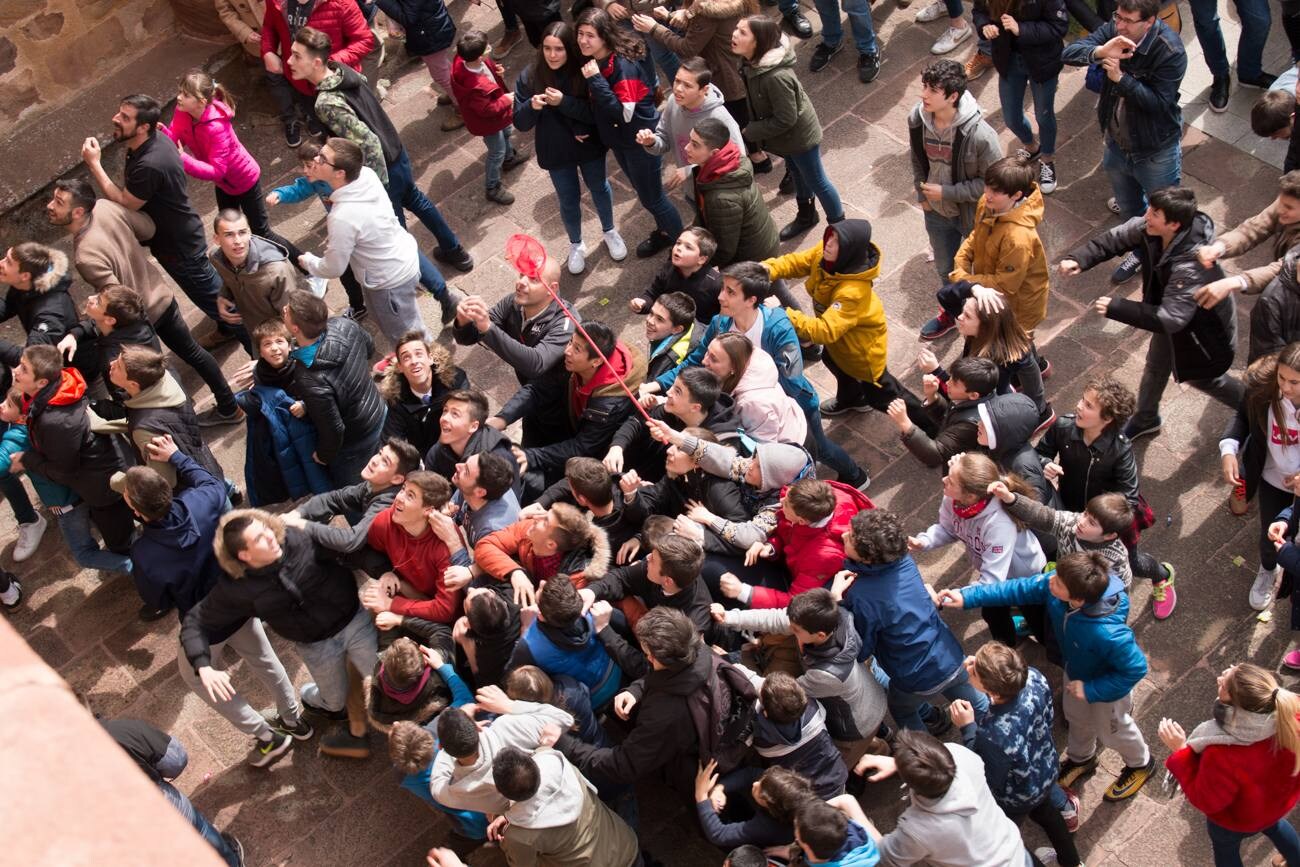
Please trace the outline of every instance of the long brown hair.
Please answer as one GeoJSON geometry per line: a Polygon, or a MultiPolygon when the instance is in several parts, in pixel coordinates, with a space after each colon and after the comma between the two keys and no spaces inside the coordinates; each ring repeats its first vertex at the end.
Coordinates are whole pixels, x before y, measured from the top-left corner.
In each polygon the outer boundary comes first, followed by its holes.
{"type": "Polygon", "coordinates": [[[210,75],[199,69],[190,70],[180,81],[180,90],[187,95],[210,104],[213,100],[220,100],[229,108],[231,115],[235,114],[236,107],[234,99],[225,88],[210,75]]]}
{"type": "Polygon", "coordinates": [[[780,44],[782,34],[779,23],[763,14],[757,14],[744,18],[755,40],[754,52],[750,59],[750,63],[757,63],[770,50],[780,44]]]}
{"type": "Polygon", "coordinates": [[[646,49],[645,41],[615,24],[614,20],[603,10],[593,7],[585,10],[576,18],[574,26],[575,30],[583,25],[591,26],[608,49],[614,53],[632,60],[640,60],[645,57],[646,49]]]}
{"type": "Polygon", "coordinates": [[[1004,365],[1020,360],[1032,349],[1032,341],[1016,319],[1014,312],[1005,296],[1000,296],[1004,303],[998,312],[985,312],[978,303],[974,304],[975,314],[979,322],[979,330],[976,336],[967,339],[964,355],[989,358],[997,364],[1004,365]]]}
{"type": "Polygon", "coordinates": [[[737,332],[727,332],[716,336],[715,341],[728,357],[732,366],[732,373],[725,378],[720,386],[723,392],[731,394],[747,369],[753,354],[754,348],[752,342],[744,335],[737,332]]]}
{"type": "Polygon", "coordinates": [[[1249,365],[1246,372],[1246,412],[1252,424],[1266,429],[1267,412],[1271,409],[1279,428],[1286,430],[1286,421],[1281,404],[1281,393],[1278,383],[1278,368],[1284,365],[1300,373],[1300,342],[1294,342],[1287,345],[1279,352],[1260,357],[1249,365]]]}
{"type": "Polygon", "coordinates": [[[1293,753],[1293,776],[1300,774],[1300,720],[1296,719],[1300,711],[1300,695],[1282,687],[1274,675],[1260,666],[1249,663],[1241,663],[1234,667],[1227,680],[1226,689],[1233,706],[1252,713],[1276,715],[1276,739],[1278,748],[1293,753]]]}
{"type": "Polygon", "coordinates": [[[581,75],[582,55],[576,41],[576,27],[564,21],[557,21],[550,24],[544,29],[530,74],[534,93],[543,93],[547,87],[553,87],[578,98],[585,98],[587,93],[586,79],[581,75]],[[555,37],[563,43],[566,54],[565,65],[559,70],[552,70],[546,62],[541,45],[546,37],[555,37]]]}

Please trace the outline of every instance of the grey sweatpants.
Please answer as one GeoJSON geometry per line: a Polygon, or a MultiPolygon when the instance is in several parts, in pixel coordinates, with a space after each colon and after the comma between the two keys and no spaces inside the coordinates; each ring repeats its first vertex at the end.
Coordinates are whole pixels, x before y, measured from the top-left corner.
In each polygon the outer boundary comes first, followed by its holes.
{"type": "MultiPolygon", "coordinates": [[[[223,657],[224,648],[230,648],[244,662],[245,668],[264,685],[274,698],[278,712],[286,724],[293,725],[299,721],[301,712],[295,689],[282,664],[268,640],[262,622],[256,618],[251,618],[226,641],[211,645],[212,668],[225,671],[227,664],[223,657]]],[[[182,650],[177,657],[182,680],[192,690],[240,731],[264,740],[271,736],[271,730],[265,718],[250,706],[238,691],[232,699],[225,701],[213,701],[182,650]]]]}
{"type": "Polygon", "coordinates": [[[1149,760],[1150,754],[1147,745],[1131,714],[1132,702],[1131,694],[1113,702],[1086,702],[1075,697],[1067,690],[1063,697],[1064,715],[1069,724],[1066,757],[1074,762],[1083,762],[1092,758],[1100,746],[1117,750],[1127,767],[1144,767],[1149,760]]]}
{"type": "Polygon", "coordinates": [[[418,311],[417,300],[420,285],[418,275],[408,283],[381,289],[363,288],[367,308],[374,317],[381,331],[394,346],[402,335],[410,331],[424,332],[426,340],[430,338],[418,311]]]}

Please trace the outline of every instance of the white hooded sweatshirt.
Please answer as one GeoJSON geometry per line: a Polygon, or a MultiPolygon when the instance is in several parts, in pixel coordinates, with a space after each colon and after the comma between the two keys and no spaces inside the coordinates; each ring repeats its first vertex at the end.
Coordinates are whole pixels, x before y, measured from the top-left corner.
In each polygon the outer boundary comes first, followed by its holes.
{"type": "Polygon", "coordinates": [[[419,276],[418,248],[414,237],[398,223],[386,190],[373,170],[363,166],[357,179],[331,193],[332,207],[327,218],[328,239],[325,255],[303,254],[303,265],[312,276],[334,278],[340,277],[350,265],[355,276],[364,289],[382,290],[413,283],[419,276]]]}

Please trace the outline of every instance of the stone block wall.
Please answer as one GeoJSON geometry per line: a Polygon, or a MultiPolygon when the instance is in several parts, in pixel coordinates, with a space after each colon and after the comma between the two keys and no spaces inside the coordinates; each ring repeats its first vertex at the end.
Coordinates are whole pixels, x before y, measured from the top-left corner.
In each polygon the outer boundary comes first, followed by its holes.
{"type": "Polygon", "coordinates": [[[139,50],[169,38],[175,29],[175,18],[169,0],[0,0],[0,139],[5,138],[20,121],[29,122],[59,106],[88,85],[131,60],[139,50]]]}

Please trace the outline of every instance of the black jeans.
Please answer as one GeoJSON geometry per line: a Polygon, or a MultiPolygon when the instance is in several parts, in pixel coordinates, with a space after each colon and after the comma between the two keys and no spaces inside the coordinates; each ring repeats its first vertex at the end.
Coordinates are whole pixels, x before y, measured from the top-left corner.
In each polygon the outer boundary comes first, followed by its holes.
{"type": "Polygon", "coordinates": [[[1276,548],[1267,537],[1268,526],[1277,519],[1277,515],[1284,509],[1293,504],[1295,497],[1291,492],[1276,488],[1261,478],[1258,483],[1257,490],[1260,525],[1259,547],[1261,568],[1275,569],[1277,565],[1276,548]]]}
{"type": "Polygon", "coordinates": [[[937,424],[926,413],[921,399],[900,383],[887,369],[883,371],[877,384],[858,379],[849,374],[836,364],[827,352],[823,357],[823,362],[837,380],[836,402],[838,406],[869,406],[879,412],[886,412],[889,405],[894,399],[902,398],[907,408],[908,417],[914,425],[933,438],[938,432],[937,424]]]}
{"type": "Polygon", "coordinates": [[[174,300],[153,325],[155,332],[161,341],[182,361],[194,369],[208,386],[216,399],[218,410],[224,414],[231,414],[236,407],[233,394],[217,362],[212,355],[198,344],[180,313],[178,302],[174,300]]]}
{"type": "Polygon", "coordinates": [[[720,589],[720,578],[725,572],[733,574],[744,583],[754,586],[759,586],[788,591],[790,576],[783,559],[770,560],[759,558],[752,567],[744,565],[744,555],[708,554],[703,561],[699,576],[705,583],[713,600],[729,607],[739,607],[736,601],[723,596],[720,589]]]}
{"type": "Polygon", "coordinates": [[[159,263],[196,306],[218,325],[219,330],[233,335],[239,340],[251,357],[256,358],[248,331],[241,325],[229,325],[220,319],[216,299],[222,287],[222,281],[207,256],[202,254],[191,257],[182,256],[170,251],[153,248],[152,252],[159,263]]]}
{"type": "Polygon", "coordinates": [[[270,226],[268,210],[264,198],[264,194],[259,181],[247,191],[238,195],[227,193],[218,188],[214,190],[219,209],[231,208],[241,211],[248,220],[252,234],[268,239],[282,246],[287,250],[291,263],[301,272],[297,259],[303,251],[286,238],[275,232],[270,226]]]}
{"type": "Polygon", "coordinates": [[[266,80],[277,109],[282,124],[286,125],[298,119],[300,115],[307,118],[308,126],[313,134],[321,132],[322,128],[315,115],[314,107],[315,97],[298,91],[284,74],[266,72],[266,80]]]}
{"type": "Polygon", "coordinates": [[[1074,836],[1069,831],[1059,811],[1052,806],[1049,797],[1045,796],[1040,802],[1026,813],[1011,815],[1010,818],[1018,824],[1026,816],[1041,827],[1056,851],[1058,863],[1063,867],[1077,867],[1081,862],[1074,840],[1074,836]]]}

